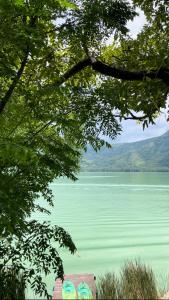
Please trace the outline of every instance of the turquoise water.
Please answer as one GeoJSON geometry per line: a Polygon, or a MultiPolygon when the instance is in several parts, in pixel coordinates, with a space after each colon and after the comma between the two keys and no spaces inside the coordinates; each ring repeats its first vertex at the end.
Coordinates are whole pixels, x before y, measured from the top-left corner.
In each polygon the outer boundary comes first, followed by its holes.
{"type": "MultiPolygon", "coordinates": [[[[143,262],[151,265],[158,278],[169,272],[169,173],[117,173],[80,173],[79,180],[75,183],[65,179],[59,179],[51,185],[54,195],[54,202],[55,206],[50,216],[39,214],[35,216],[40,220],[50,220],[52,224],[56,224],[69,231],[78,249],[78,253],[74,256],[65,251],[61,253],[64,263],[65,273],[94,273],[96,276],[107,271],[118,271],[123,264],[127,260],[139,259],[143,262]]],[[[50,290],[52,290],[54,283],[54,275],[52,274],[46,279],[50,290]]]]}

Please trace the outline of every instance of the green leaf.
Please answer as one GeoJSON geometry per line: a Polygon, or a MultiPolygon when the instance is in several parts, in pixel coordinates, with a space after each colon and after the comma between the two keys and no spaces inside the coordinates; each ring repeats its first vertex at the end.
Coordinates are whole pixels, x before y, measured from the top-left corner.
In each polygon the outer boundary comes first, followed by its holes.
{"type": "Polygon", "coordinates": [[[24,0],[14,0],[15,4],[18,6],[23,6],[24,4],[24,0]]]}
{"type": "Polygon", "coordinates": [[[61,7],[71,9],[77,9],[78,8],[76,4],[69,2],[71,1],[65,0],[57,0],[57,1],[60,5],[61,7]]]}

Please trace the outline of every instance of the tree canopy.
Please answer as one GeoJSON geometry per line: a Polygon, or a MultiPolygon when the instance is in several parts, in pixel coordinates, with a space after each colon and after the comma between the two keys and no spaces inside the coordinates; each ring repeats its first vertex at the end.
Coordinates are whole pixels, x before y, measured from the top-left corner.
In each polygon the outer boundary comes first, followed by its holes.
{"type": "MultiPolygon", "coordinates": [[[[1,44],[0,49],[0,207],[0,234],[2,239],[0,249],[2,260],[2,269],[9,262],[6,258],[7,252],[16,264],[18,270],[24,268],[24,264],[20,265],[17,255],[19,245],[28,245],[27,238],[38,230],[40,235],[39,242],[44,238],[48,225],[27,220],[33,211],[37,210],[45,212],[43,205],[39,206],[36,201],[40,193],[46,201],[52,205],[52,193],[48,185],[56,178],[63,175],[75,181],[79,167],[79,160],[82,152],[89,142],[96,151],[105,143],[104,136],[108,136],[113,139],[120,133],[121,129],[120,121],[124,119],[132,119],[139,120],[145,126],[154,122],[161,109],[165,108],[169,89],[169,59],[168,55],[169,33],[169,15],[167,1],[145,1],[134,0],[133,4],[120,0],[96,0],[92,1],[71,0],[0,0],[0,20],[1,24],[0,37],[1,44]],[[127,21],[135,19],[137,6],[143,10],[147,18],[147,22],[135,40],[131,38],[127,28],[127,21]],[[7,240],[9,246],[2,251],[7,240]],[[12,244],[15,239],[16,245],[12,244]]],[[[63,229],[61,238],[59,228],[49,228],[48,233],[49,240],[54,235],[59,244],[66,247],[73,253],[76,249],[69,235],[63,229]]],[[[62,262],[58,258],[58,253],[51,249],[53,260],[53,268],[59,276],[63,276],[62,262]]],[[[23,258],[30,259],[27,252],[23,250],[23,258]]],[[[39,255],[43,254],[44,248],[39,255]]]]}

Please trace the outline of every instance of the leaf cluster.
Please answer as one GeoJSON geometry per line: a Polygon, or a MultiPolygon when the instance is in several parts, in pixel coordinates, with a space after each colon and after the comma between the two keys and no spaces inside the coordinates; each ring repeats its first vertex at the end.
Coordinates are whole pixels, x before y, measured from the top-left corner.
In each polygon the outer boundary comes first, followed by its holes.
{"type": "Polygon", "coordinates": [[[10,236],[6,239],[1,240],[0,245],[0,257],[3,257],[3,262],[0,263],[0,279],[1,277],[0,286],[0,298],[3,299],[6,297],[10,298],[10,293],[9,286],[11,278],[11,274],[16,274],[16,279],[19,275],[19,280],[22,279],[22,287],[26,288],[30,283],[30,286],[35,293],[48,298],[51,296],[48,294],[46,285],[43,280],[42,273],[46,276],[53,271],[56,276],[63,279],[63,265],[57,249],[65,247],[73,254],[76,250],[76,248],[70,236],[63,228],[56,226],[51,227],[48,222],[39,223],[35,220],[27,222],[27,226],[21,237],[14,236],[10,236]],[[19,274],[21,274],[21,279],[19,274]]]}

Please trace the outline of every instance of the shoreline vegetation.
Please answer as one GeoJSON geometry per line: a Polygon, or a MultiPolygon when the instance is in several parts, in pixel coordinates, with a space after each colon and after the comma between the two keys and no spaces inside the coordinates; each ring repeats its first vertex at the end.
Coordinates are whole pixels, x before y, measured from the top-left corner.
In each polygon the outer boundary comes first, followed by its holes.
{"type": "MultiPolygon", "coordinates": [[[[161,299],[165,300],[169,299],[169,279],[167,283],[167,279],[163,280],[164,286],[158,284],[156,277],[151,268],[137,260],[126,262],[120,271],[118,275],[112,272],[108,272],[96,278],[96,299],[99,300],[103,299],[110,300],[108,299],[119,300],[123,299],[140,300],[145,300],[150,299],[157,300],[161,299]]],[[[3,300],[26,300],[26,286],[22,274],[15,273],[8,268],[8,275],[3,285],[5,287],[0,290],[0,299],[3,300]],[[9,290],[9,284],[11,288],[9,290]]],[[[0,274],[1,279],[3,280],[3,274],[0,274]]]]}
{"type": "Polygon", "coordinates": [[[167,293],[169,289],[169,280],[167,285],[166,281],[164,286],[162,286],[157,283],[156,277],[152,269],[148,266],[138,261],[128,261],[122,268],[118,276],[112,272],[105,273],[105,275],[99,276],[97,286],[97,299],[112,299],[116,300],[125,299],[141,300],[152,299],[169,299],[169,294],[167,293]]]}

